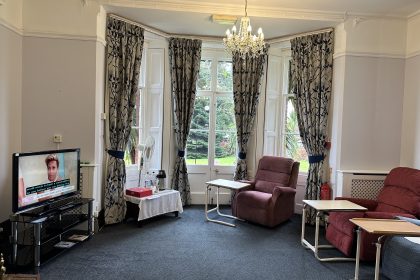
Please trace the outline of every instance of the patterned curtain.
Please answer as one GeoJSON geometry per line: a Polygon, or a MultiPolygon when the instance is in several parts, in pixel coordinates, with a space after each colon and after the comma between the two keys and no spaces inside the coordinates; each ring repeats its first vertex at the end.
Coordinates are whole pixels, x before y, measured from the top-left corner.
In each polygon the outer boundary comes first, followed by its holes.
{"type": "Polygon", "coordinates": [[[202,40],[195,40],[179,38],[170,38],[169,43],[169,50],[172,92],[173,98],[174,123],[178,153],[175,164],[172,180],[172,187],[180,192],[182,204],[187,205],[191,204],[190,184],[189,183],[186,162],[184,157],[185,153],[186,144],[189,132],[191,120],[194,108],[196,93],[196,84],[200,66],[202,40]]]}
{"type": "Polygon", "coordinates": [[[234,176],[234,180],[244,180],[248,179],[246,156],[248,148],[248,141],[253,128],[259,100],[261,80],[263,75],[266,58],[267,48],[262,56],[254,57],[248,54],[244,58],[238,53],[234,53],[232,56],[233,70],[233,93],[235,114],[237,133],[238,151],[239,149],[237,164],[234,176]]]}
{"type": "MultiPolygon", "coordinates": [[[[319,199],[320,189],[322,182],[324,157],[326,152],[325,143],[327,136],[327,124],[329,107],[332,85],[333,61],[333,32],[318,34],[295,38],[291,40],[292,61],[291,66],[290,92],[295,95],[294,103],[297,113],[298,124],[302,141],[309,158],[309,173],[308,173],[305,199],[314,200],[319,199]]],[[[310,208],[307,212],[307,220],[310,224],[314,224],[316,212],[310,208]]]]}
{"type": "Polygon", "coordinates": [[[108,115],[109,133],[109,146],[107,150],[110,157],[107,163],[107,169],[105,191],[105,224],[111,224],[121,222],[125,216],[124,185],[126,181],[126,176],[124,159],[124,152],[129,138],[138,85],[141,59],[144,40],[144,30],[141,28],[108,16],[107,25],[107,31],[106,40],[107,44],[106,57],[107,61],[106,76],[106,88],[109,116],[108,115]]]}

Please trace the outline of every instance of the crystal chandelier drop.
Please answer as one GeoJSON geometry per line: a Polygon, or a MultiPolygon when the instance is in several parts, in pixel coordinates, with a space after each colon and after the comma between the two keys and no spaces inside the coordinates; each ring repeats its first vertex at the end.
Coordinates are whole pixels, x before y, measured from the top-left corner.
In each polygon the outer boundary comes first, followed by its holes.
{"type": "Polygon", "coordinates": [[[264,49],[265,45],[264,40],[264,35],[260,27],[257,32],[258,36],[252,34],[252,28],[250,23],[250,19],[247,15],[247,0],[245,2],[245,16],[241,18],[240,22],[239,31],[237,34],[235,24],[230,31],[229,28],[226,32],[226,38],[223,39],[223,42],[227,50],[233,54],[238,52],[244,58],[246,54],[250,54],[251,56],[256,57],[263,54],[264,49]]]}

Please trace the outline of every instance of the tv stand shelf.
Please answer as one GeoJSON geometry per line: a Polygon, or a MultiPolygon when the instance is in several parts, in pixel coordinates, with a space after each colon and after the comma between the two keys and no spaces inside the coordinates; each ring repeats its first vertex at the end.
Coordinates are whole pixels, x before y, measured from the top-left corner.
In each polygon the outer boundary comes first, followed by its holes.
{"type": "Polygon", "coordinates": [[[92,226],[93,218],[92,213],[93,199],[87,198],[75,198],[62,204],[53,205],[48,209],[40,209],[21,213],[17,213],[11,216],[12,226],[12,261],[14,265],[21,266],[29,266],[32,262],[35,272],[39,270],[40,265],[48,259],[64,251],[69,248],[56,248],[57,243],[64,241],[70,241],[74,243],[80,242],[67,239],[75,234],[88,236],[87,240],[93,235],[92,226]],[[87,222],[87,230],[74,229],[80,224],[87,222]],[[28,251],[32,251],[33,261],[27,258],[28,251]]]}

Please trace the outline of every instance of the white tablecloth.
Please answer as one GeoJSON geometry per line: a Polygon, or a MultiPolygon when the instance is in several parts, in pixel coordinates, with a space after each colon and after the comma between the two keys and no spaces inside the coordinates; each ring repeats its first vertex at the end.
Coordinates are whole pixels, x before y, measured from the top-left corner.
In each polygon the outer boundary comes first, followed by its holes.
{"type": "Polygon", "coordinates": [[[139,205],[139,210],[138,221],[146,219],[155,216],[167,213],[178,211],[178,213],[182,213],[183,209],[179,191],[173,190],[165,190],[153,195],[141,198],[125,195],[125,200],[139,205]]]}

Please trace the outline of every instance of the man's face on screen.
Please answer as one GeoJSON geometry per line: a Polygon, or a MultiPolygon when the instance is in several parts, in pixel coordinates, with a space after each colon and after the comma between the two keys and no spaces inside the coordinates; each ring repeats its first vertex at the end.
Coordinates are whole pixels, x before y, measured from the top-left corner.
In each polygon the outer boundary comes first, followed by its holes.
{"type": "Polygon", "coordinates": [[[57,176],[58,169],[57,162],[55,161],[50,161],[48,164],[48,180],[51,181],[55,181],[57,176]]]}

